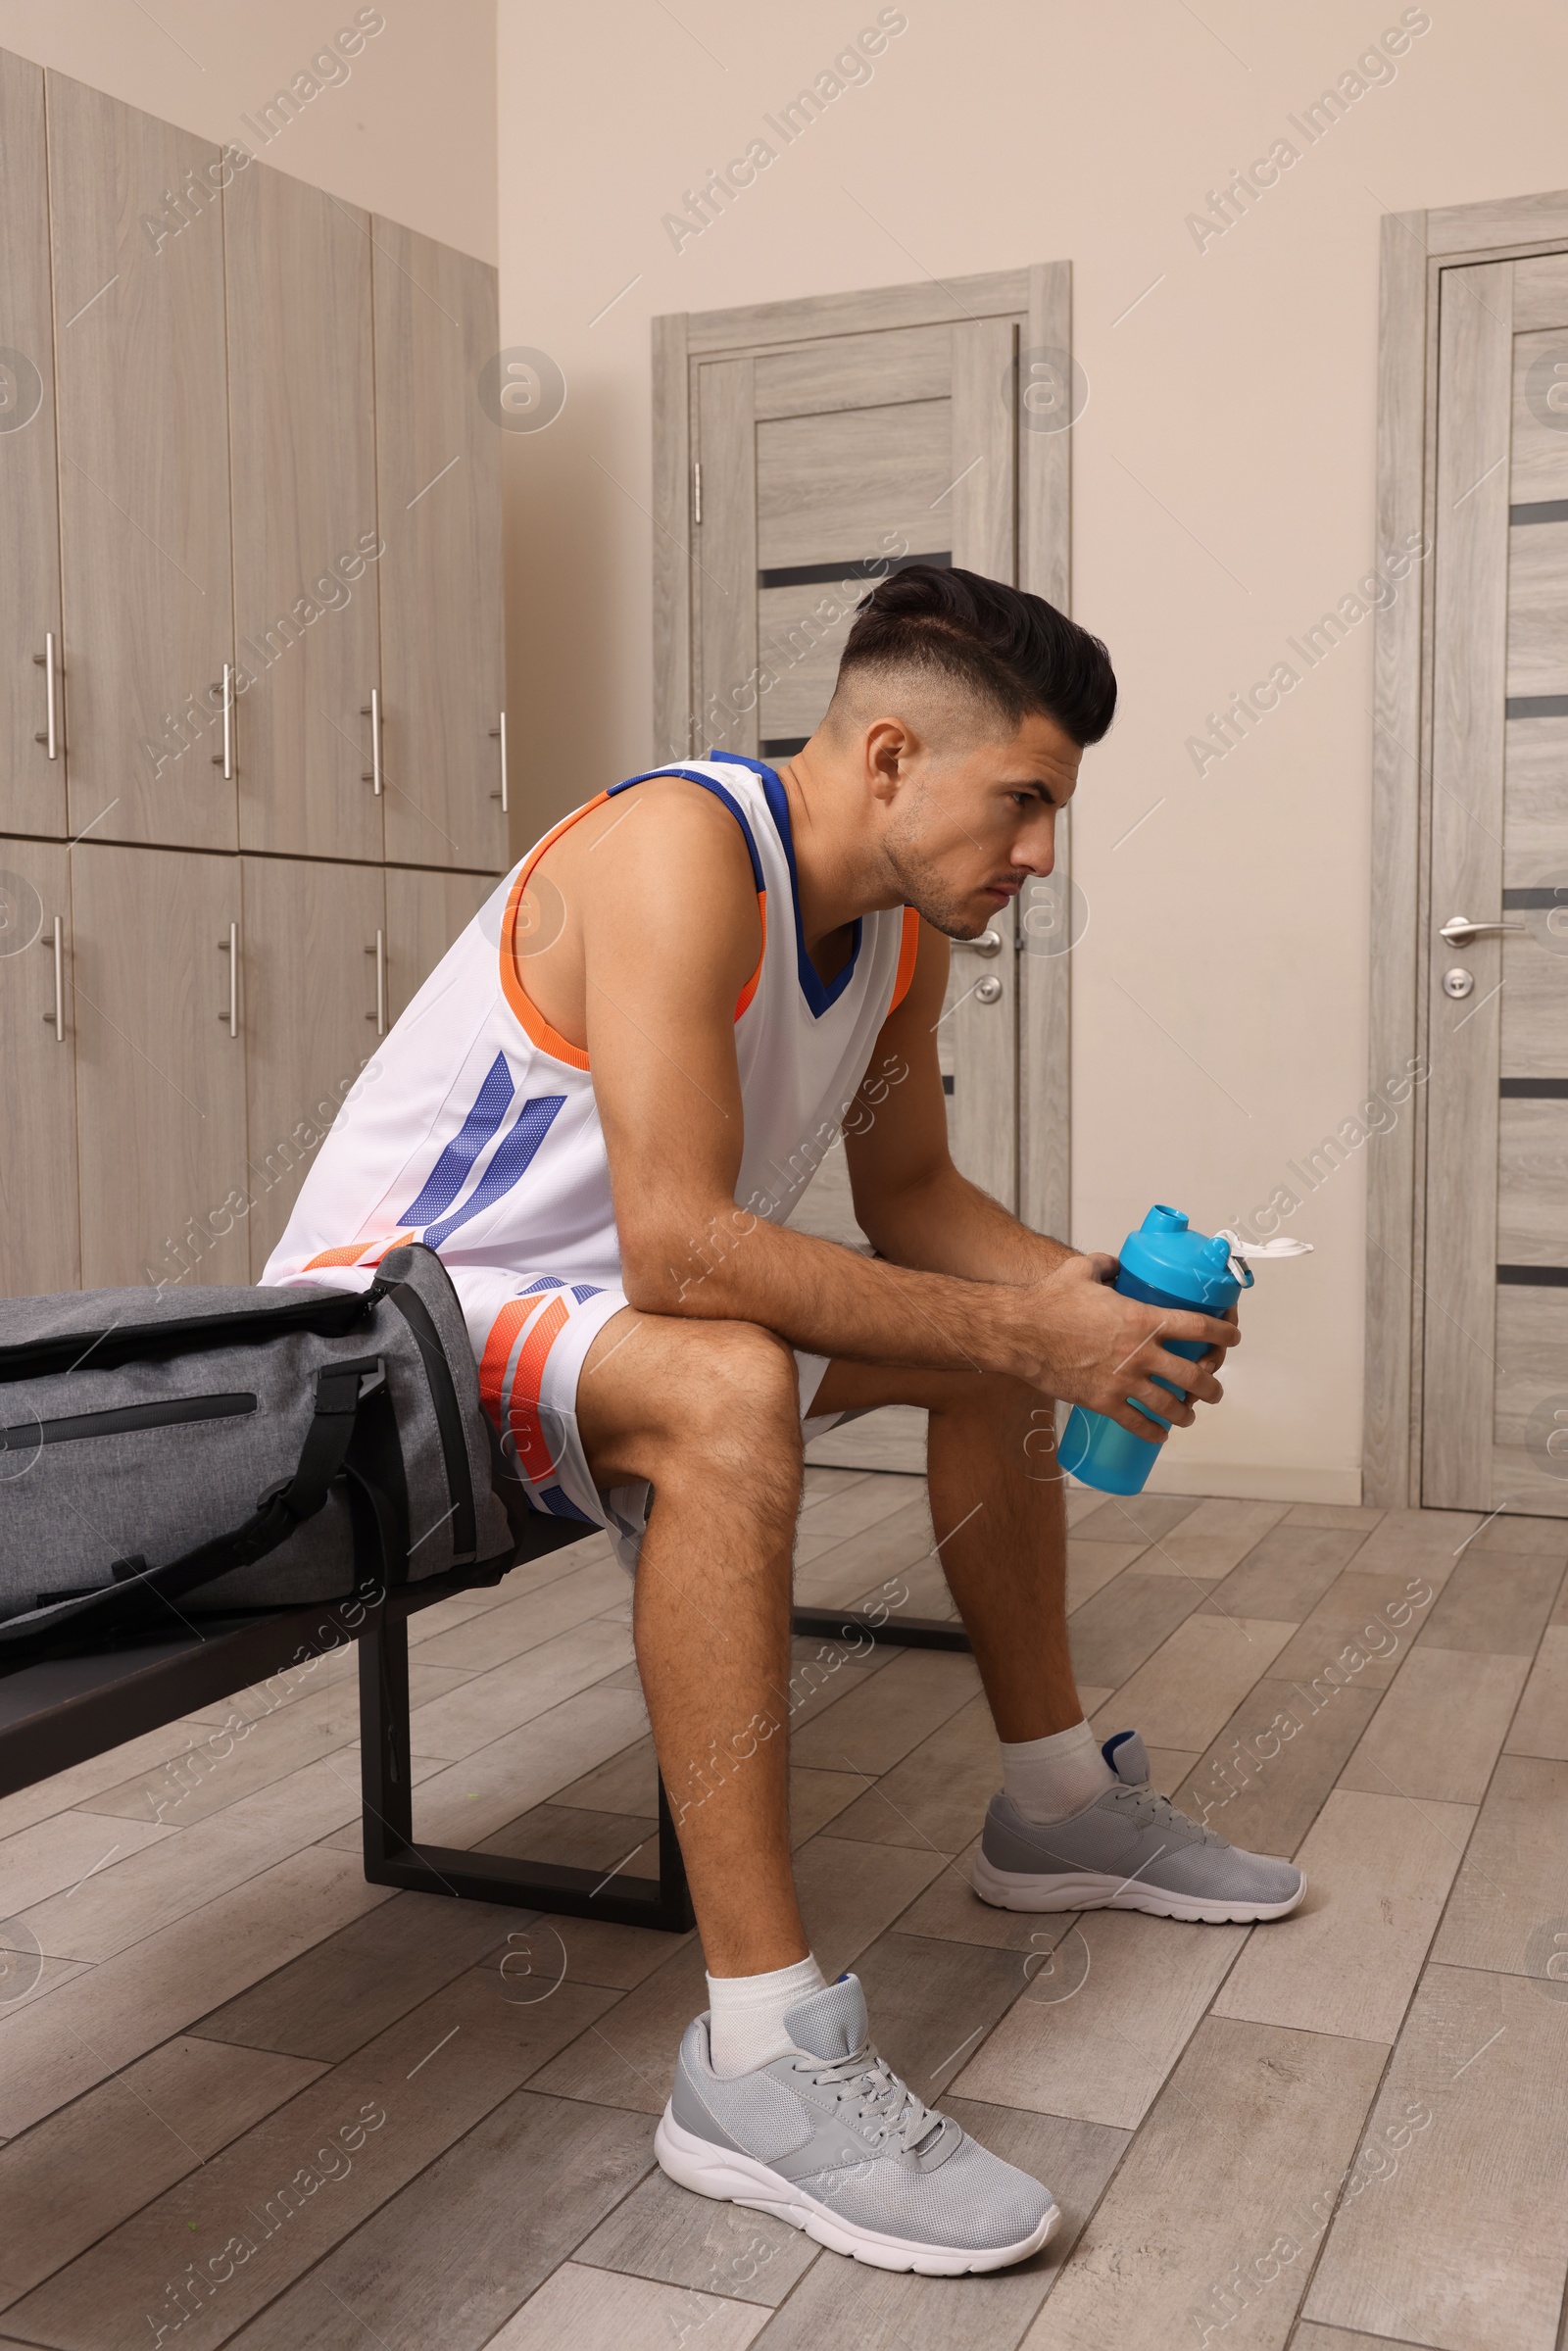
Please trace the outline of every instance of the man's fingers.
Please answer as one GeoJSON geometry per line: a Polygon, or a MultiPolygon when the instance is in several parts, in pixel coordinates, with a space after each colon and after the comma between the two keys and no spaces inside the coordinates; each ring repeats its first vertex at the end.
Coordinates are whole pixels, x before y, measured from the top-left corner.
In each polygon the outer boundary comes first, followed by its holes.
{"type": "MultiPolygon", "coordinates": [[[[1135,1407],[1130,1400],[1104,1407],[1104,1417],[1110,1418],[1130,1433],[1150,1443],[1164,1444],[1168,1432],[1135,1407]]],[[[1165,1397],[1164,1402],[1174,1407],[1170,1417],[1174,1418],[1175,1398],[1165,1397]]],[[[1150,1398],[1152,1402],[1161,1392],[1152,1390],[1150,1398]]]]}

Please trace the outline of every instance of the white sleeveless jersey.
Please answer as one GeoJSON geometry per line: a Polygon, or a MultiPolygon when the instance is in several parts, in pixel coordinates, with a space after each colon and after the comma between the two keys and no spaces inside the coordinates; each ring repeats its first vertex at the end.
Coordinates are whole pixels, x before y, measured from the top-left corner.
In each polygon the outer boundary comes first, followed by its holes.
{"type": "MultiPolygon", "coordinates": [[[[607,1155],[587,1054],[555,1032],[526,996],[526,883],[543,851],[593,808],[648,779],[644,774],[600,795],[550,831],[487,900],[395,1025],[321,1147],[262,1281],[366,1287],[386,1250],[415,1239],[439,1252],[463,1300],[487,1406],[499,1420],[510,1409],[525,1321],[545,1347],[575,1305],[620,1306],[620,1257],[607,1155]],[[536,1315],[548,1292],[558,1293],[548,1316],[536,1315]]],[[[873,913],[857,922],[846,967],[824,984],[805,951],[787,796],[773,769],[717,753],[707,760],[648,772],[683,775],[715,795],[733,813],[749,849],[762,928],[762,956],[736,1004],[735,1038],[745,1128],[736,1200],[759,1215],[782,1223],[836,1138],[867,1067],[882,1024],[912,978],[918,920],[909,908],[873,913]]]]}

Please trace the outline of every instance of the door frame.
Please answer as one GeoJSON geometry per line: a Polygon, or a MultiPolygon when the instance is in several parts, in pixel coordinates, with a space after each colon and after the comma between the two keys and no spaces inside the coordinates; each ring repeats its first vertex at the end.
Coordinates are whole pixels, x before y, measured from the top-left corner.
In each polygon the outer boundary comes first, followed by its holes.
{"type": "MultiPolygon", "coordinates": [[[[1434,596],[1435,565],[1428,561],[1410,574],[1410,591],[1376,612],[1370,871],[1373,944],[1369,977],[1369,1087],[1376,1089],[1424,1050],[1428,1024],[1434,596]]],[[[1422,531],[1436,547],[1439,296],[1443,269],[1541,256],[1568,247],[1568,190],[1385,216],[1381,227],[1376,478],[1376,542],[1380,560],[1422,531]]],[[[1382,1507],[1413,1507],[1421,1495],[1425,1294],[1418,1272],[1425,1250],[1426,1113],[1423,1094],[1422,1110],[1383,1135],[1368,1158],[1365,1371],[1363,1420],[1363,1502],[1382,1507]]]]}
{"type": "MultiPolygon", "coordinates": [[[[830,337],[1008,315],[1024,318],[1025,348],[1071,352],[1071,263],[1063,261],[954,278],[653,318],[654,759],[693,756],[694,710],[690,527],[692,467],[690,362],[830,337]]],[[[1017,955],[1019,1213],[1026,1223],[1065,1240],[1070,1230],[1070,956],[1017,955]]],[[[1070,614],[1071,426],[1056,432],[1018,432],[1016,539],[1019,584],[1070,614]]],[[[1070,874],[1070,823],[1064,815],[1057,828],[1057,870],[1070,874]]]]}

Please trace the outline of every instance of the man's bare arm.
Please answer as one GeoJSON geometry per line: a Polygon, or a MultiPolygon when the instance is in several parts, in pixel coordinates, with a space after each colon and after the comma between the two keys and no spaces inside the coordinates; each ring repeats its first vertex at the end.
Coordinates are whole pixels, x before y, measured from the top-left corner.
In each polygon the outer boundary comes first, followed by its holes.
{"type": "Polygon", "coordinates": [[[956,1276],[878,1260],[755,1217],[734,1203],[742,1154],[743,1115],[734,1044],[734,1007],[757,955],[756,898],[745,847],[731,819],[700,787],[673,780],[638,787],[653,798],[640,822],[606,834],[594,852],[593,887],[579,902],[586,979],[585,1026],[596,1096],[608,1147],[627,1298],[645,1312],[754,1322],[815,1353],[904,1366],[1004,1371],[1055,1396],[1092,1404],[1144,1436],[1150,1425],[1126,1403],[1131,1396],[1184,1425],[1191,1409],[1152,1382],[1153,1374],[1210,1401],[1220,1393],[1210,1370],[1165,1351],[1155,1334],[1225,1347],[1234,1334],[1208,1316],[1161,1313],[1121,1298],[1102,1283],[1111,1261],[1075,1256],[1025,1281],[956,1276]]]}
{"type": "Polygon", "coordinates": [[[885,1022],[864,1083],[846,1120],[846,1150],[858,1221],[881,1255],[900,1264],[988,1282],[1017,1284],[1051,1275],[1077,1253],[1064,1244],[1031,1230],[955,1167],[950,1154],[947,1112],[936,1046],[949,971],[949,945],[942,935],[922,923],[915,972],[906,998],[885,1022]]]}

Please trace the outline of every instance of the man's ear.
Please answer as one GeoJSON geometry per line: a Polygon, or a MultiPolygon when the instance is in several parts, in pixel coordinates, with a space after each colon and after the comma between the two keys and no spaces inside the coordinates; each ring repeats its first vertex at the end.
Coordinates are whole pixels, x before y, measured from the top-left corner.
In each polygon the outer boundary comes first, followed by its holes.
{"type": "Polygon", "coordinates": [[[912,731],[905,721],[890,716],[872,720],[862,736],[866,785],[874,798],[890,808],[907,782],[912,759],[918,747],[912,731]]]}

